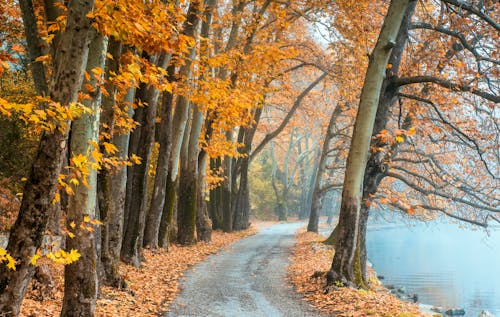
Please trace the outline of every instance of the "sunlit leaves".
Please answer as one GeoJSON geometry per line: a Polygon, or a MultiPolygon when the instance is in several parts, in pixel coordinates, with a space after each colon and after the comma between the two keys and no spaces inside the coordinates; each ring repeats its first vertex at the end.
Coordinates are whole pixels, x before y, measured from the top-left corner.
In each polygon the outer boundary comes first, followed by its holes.
{"type": "Polygon", "coordinates": [[[0,264],[4,264],[11,270],[16,270],[16,262],[14,258],[10,255],[9,255],[5,249],[1,248],[0,249],[0,264]]]}
{"type": "Polygon", "coordinates": [[[185,18],[178,6],[173,2],[156,1],[147,2],[128,0],[116,0],[112,1],[96,1],[94,13],[88,15],[95,20],[94,26],[103,34],[112,36],[125,44],[131,45],[148,52],[151,54],[159,52],[176,53],[186,50],[188,46],[192,44],[189,39],[179,36],[180,25],[185,18]]]}

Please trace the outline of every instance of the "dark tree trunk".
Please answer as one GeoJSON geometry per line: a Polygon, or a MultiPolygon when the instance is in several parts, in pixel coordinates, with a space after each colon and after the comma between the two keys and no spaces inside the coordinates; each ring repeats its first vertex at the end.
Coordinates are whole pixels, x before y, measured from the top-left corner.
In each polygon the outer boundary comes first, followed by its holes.
{"type": "Polygon", "coordinates": [[[339,225],[336,225],[334,229],[332,231],[329,236],[323,243],[329,245],[335,245],[339,234],[339,225]]]}
{"type": "Polygon", "coordinates": [[[234,208],[235,212],[234,213],[237,218],[235,221],[235,225],[234,230],[243,230],[249,228],[250,201],[249,200],[249,184],[248,177],[249,161],[248,157],[240,158],[239,165],[239,186],[237,192],[235,193],[234,208]]]}
{"type": "MultiPolygon", "coordinates": [[[[153,190],[153,194],[150,208],[147,215],[146,224],[144,235],[144,247],[148,246],[152,248],[157,248],[159,244],[159,231],[163,210],[165,205],[166,197],[167,181],[169,164],[172,144],[171,132],[172,128],[173,96],[171,93],[165,92],[162,99],[161,120],[161,124],[159,130],[159,142],[160,146],[153,190]]],[[[173,81],[175,70],[175,66],[169,66],[167,70],[169,83],[173,81]]]]}
{"type": "Polygon", "coordinates": [[[198,174],[199,172],[198,187],[198,205],[196,222],[197,236],[198,241],[211,242],[212,226],[212,222],[209,217],[208,212],[208,208],[206,198],[207,193],[206,188],[207,188],[206,179],[206,170],[208,158],[206,153],[200,153],[198,174]]]}
{"type": "Polygon", "coordinates": [[[161,218],[159,232],[159,246],[163,248],[168,249],[168,244],[175,240],[176,235],[174,218],[177,196],[178,181],[172,181],[170,173],[167,176],[166,192],[165,197],[165,201],[161,218]]]}
{"type": "MultiPolygon", "coordinates": [[[[194,126],[191,128],[191,120],[188,119],[184,133],[184,134],[180,157],[180,173],[178,178],[179,180],[178,203],[177,214],[177,225],[178,229],[177,236],[177,240],[180,244],[185,245],[195,244],[196,240],[196,228],[197,202],[198,195],[197,190],[198,183],[197,182],[197,163],[198,155],[192,155],[190,158],[190,144],[191,134],[194,130],[194,126]],[[196,163],[191,162],[192,158],[196,163]]],[[[197,152],[197,148],[194,150],[197,152]]]]}
{"type": "Polygon", "coordinates": [[[125,224],[125,232],[121,252],[121,258],[125,263],[132,264],[137,267],[140,265],[142,255],[141,253],[143,241],[148,193],[147,187],[148,181],[148,169],[150,164],[152,148],[154,141],[154,131],[159,91],[152,87],[147,87],[143,86],[138,94],[142,101],[146,103],[147,107],[142,109],[141,117],[133,118],[140,120],[141,126],[137,128],[134,132],[140,134],[139,141],[139,146],[137,154],[142,158],[141,164],[132,166],[132,188],[130,192],[127,190],[131,195],[127,221],[125,224]]]}
{"type": "Polygon", "coordinates": [[[4,312],[9,316],[17,316],[28,285],[34,273],[35,267],[30,264],[30,259],[42,245],[42,239],[46,229],[49,217],[49,213],[52,209],[51,203],[55,196],[62,157],[65,153],[67,134],[57,130],[52,133],[44,133],[39,144],[39,148],[30,172],[30,176],[25,186],[20,211],[15,223],[11,229],[7,248],[7,252],[18,261],[15,271],[10,270],[4,265],[0,266],[0,311],[4,312]]]}
{"type": "MultiPolygon", "coordinates": [[[[101,227],[101,237],[100,262],[102,270],[100,280],[103,284],[119,288],[121,287],[123,282],[119,273],[119,265],[123,228],[123,221],[126,186],[127,168],[123,166],[114,171],[110,171],[106,169],[100,170],[97,177],[98,197],[98,202],[100,218],[103,223],[101,227]]],[[[114,135],[114,108],[116,105],[115,100],[117,92],[116,88],[112,84],[108,83],[105,89],[111,94],[103,97],[102,105],[100,134],[104,136],[104,141],[113,143],[118,149],[117,156],[121,159],[126,160],[128,155],[128,149],[129,133],[124,134],[114,135]]],[[[122,44],[118,41],[110,39],[108,47],[108,51],[113,57],[113,59],[109,59],[106,65],[106,74],[109,79],[110,72],[117,72],[119,68],[119,57],[122,52],[122,44]]],[[[125,101],[133,101],[134,89],[130,89],[125,101]]],[[[130,106],[129,115],[133,116],[133,110],[130,106]]],[[[101,152],[105,154],[105,149],[101,145],[101,152]]]]}
{"type": "Polygon", "coordinates": [[[346,286],[352,287],[357,286],[362,286],[363,282],[359,275],[355,275],[356,272],[355,263],[358,259],[355,255],[355,251],[351,251],[357,249],[358,223],[359,219],[351,215],[357,214],[360,207],[359,199],[350,197],[344,194],[342,198],[341,210],[345,211],[340,213],[338,229],[338,237],[341,239],[337,239],[335,247],[335,257],[331,268],[327,276],[327,284],[330,285],[337,281],[342,283],[346,286]]]}
{"type": "MultiPolygon", "coordinates": [[[[208,209],[210,217],[212,221],[212,225],[213,229],[224,229],[224,218],[222,212],[221,203],[221,199],[222,191],[220,185],[216,188],[211,190],[209,194],[210,196],[210,200],[208,205],[208,209]]],[[[210,166],[211,170],[217,170],[221,165],[221,158],[214,158],[210,160],[210,166]]],[[[232,229],[232,219],[229,225],[228,222],[229,227],[229,231],[225,231],[229,233],[232,229]]]]}
{"type": "Polygon", "coordinates": [[[183,245],[195,244],[196,240],[195,234],[196,230],[196,221],[198,202],[197,203],[198,195],[198,185],[196,176],[197,172],[187,169],[183,169],[180,174],[179,195],[179,205],[177,221],[178,225],[178,242],[183,245]]]}

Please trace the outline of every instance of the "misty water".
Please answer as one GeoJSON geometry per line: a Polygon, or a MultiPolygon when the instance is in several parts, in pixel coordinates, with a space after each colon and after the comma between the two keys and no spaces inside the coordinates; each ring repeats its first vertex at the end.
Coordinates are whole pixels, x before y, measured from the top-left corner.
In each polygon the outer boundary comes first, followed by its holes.
{"type": "Polygon", "coordinates": [[[483,229],[461,228],[459,224],[441,220],[426,223],[411,221],[384,213],[384,217],[377,216],[371,217],[367,237],[367,247],[368,257],[378,274],[384,276],[383,284],[393,285],[397,288],[403,287],[411,294],[418,293],[419,302],[446,308],[453,307],[465,308],[466,316],[476,317],[482,310],[486,310],[500,317],[500,228],[490,228],[487,233],[483,229]]]}

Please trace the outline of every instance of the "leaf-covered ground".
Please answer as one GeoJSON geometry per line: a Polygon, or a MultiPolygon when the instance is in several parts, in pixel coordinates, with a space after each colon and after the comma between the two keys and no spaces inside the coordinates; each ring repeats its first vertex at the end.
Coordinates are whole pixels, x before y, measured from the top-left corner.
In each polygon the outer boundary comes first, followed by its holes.
{"type": "MultiPolygon", "coordinates": [[[[141,269],[126,265],[122,265],[120,269],[129,286],[129,291],[122,291],[103,286],[97,305],[96,316],[156,316],[165,311],[179,291],[179,283],[184,271],[194,264],[203,260],[209,255],[217,252],[232,243],[242,238],[255,233],[256,229],[251,228],[245,231],[232,233],[226,233],[214,231],[212,235],[212,243],[201,242],[193,246],[183,247],[173,245],[169,247],[169,252],[144,250],[146,261],[141,269]]],[[[48,289],[33,289],[34,285],[30,285],[28,293],[23,303],[20,316],[28,317],[35,316],[59,316],[63,295],[63,266],[50,264],[50,269],[54,278],[54,286],[51,293],[48,289]]]]}
{"type": "Polygon", "coordinates": [[[373,290],[368,291],[345,288],[339,288],[332,290],[325,295],[324,291],[326,282],[326,275],[318,273],[327,272],[330,267],[334,252],[332,248],[321,243],[325,237],[301,229],[296,235],[297,241],[289,267],[289,279],[297,291],[303,295],[304,299],[324,313],[344,317],[375,316],[397,316],[401,317],[420,316],[427,316],[419,311],[417,306],[401,301],[373,279],[373,290]]]}

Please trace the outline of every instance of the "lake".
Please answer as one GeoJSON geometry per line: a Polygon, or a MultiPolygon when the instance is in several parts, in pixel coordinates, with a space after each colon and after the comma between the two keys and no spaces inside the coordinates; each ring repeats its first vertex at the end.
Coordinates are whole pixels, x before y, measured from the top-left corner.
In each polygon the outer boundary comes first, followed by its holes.
{"type": "Polygon", "coordinates": [[[456,307],[465,308],[466,316],[475,317],[483,310],[487,310],[496,316],[500,317],[500,227],[490,229],[488,233],[482,229],[460,228],[458,224],[441,220],[425,223],[405,220],[391,215],[391,222],[376,216],[370,219],[367,237],[367,251],[369,260],[373,265],[378,274],[384,276],[383,284],[387,285],[391,284],[397,287],[404,287],[410,294],[417,293],[419,297],[419,302],[442,307],[456,307]]]}

